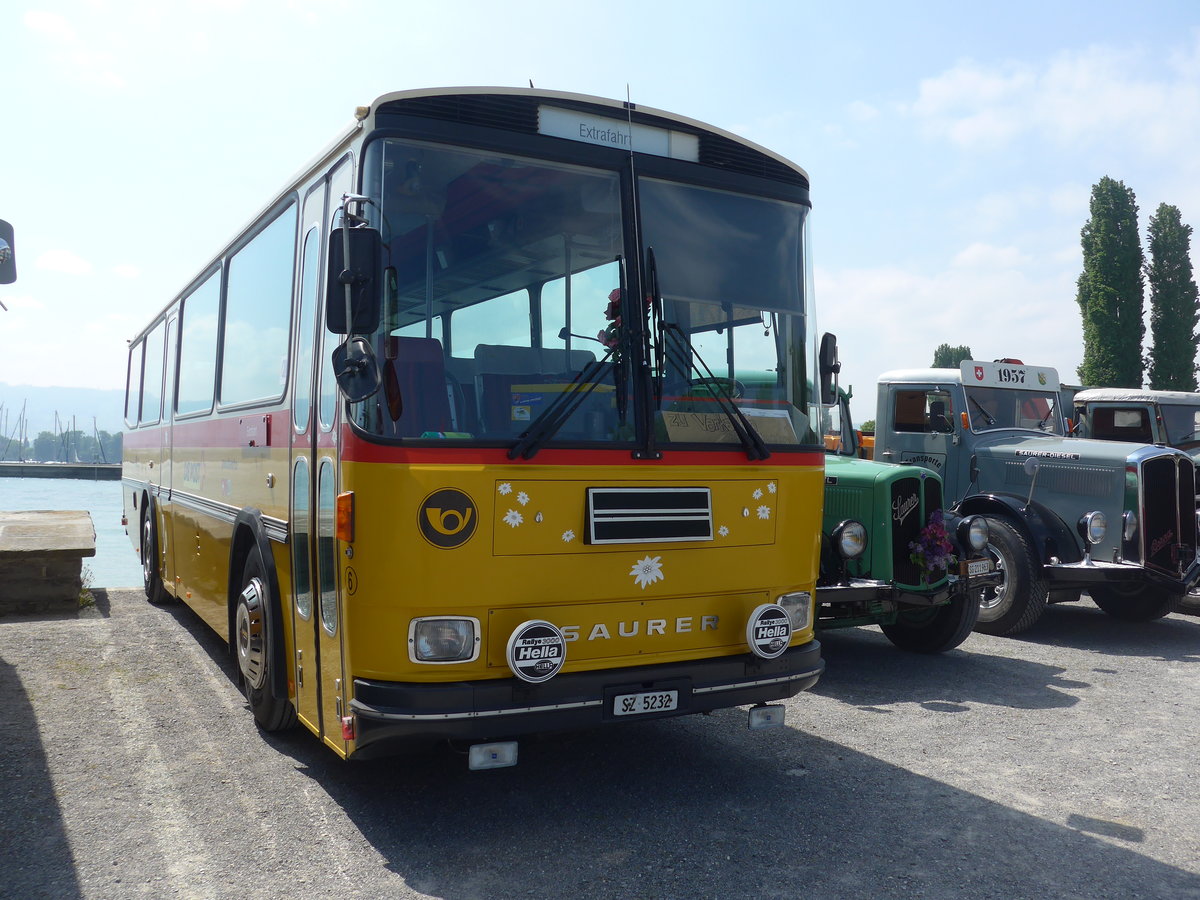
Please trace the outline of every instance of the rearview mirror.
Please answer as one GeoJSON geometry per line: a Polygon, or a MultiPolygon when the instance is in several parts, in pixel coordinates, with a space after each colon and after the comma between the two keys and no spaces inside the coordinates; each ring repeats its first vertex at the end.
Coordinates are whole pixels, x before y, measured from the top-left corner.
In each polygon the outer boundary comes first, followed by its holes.
{"type": "Polygon", "coordinates": [[[329,238],[326,299],[326,324],[329,331],[338,334],[357,334],[372,333],[379,327],[381,316],[381,301],[379,287],[382,253],[382,244],[379,232],[372,228],[335,228],[329,238]]]}
{"type": "Polygon", "coordinates": [[[836,376],[840,371],[836,336],[830,333],[825,333],[822,337],[820,346],[818,363],[819,367],[821,401],[822,405],[831,405],[837,402],[836,383],[836,376]]]}
{"type": "Polygon", "coordinates": [[[14,240],[14,232],[12,226],[7,222],[0,219],[0,284],[12,284],[16,279],[16,270],[14,240]]]}
{"type": "Polygon", "coordinates": [[[372,396],[379,390],[381,379],[373,350],[365,338],[356,336],[348,339],[335,348],[332,355],[333,371],[339,388],[349,402],[359,402],[372,396]]]}

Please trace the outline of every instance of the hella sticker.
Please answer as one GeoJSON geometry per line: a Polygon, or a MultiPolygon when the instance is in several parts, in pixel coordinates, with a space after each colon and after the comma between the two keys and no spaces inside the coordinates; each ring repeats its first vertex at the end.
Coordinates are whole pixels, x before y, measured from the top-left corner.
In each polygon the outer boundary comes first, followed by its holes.
{"type": "Polygon", "coordinates": [[[756,608],[751,615],[747,624],[747,643],[754,654],[765,659],[774,659],[781,655],[788,647],[791,635],[791,623],[788,613],[778,604],[763,604],[756,608]]]}
{"type": "Polygon", "coordinates": [[[530,620],[519,625],[510,636],[507,646],[506,657],[509,667],[518,678],[529,683],[538,683],[546,681],[558,673],[565,662],[566,648],[566,639],[562,631],[552,624],[542,620],[530,620]]]}

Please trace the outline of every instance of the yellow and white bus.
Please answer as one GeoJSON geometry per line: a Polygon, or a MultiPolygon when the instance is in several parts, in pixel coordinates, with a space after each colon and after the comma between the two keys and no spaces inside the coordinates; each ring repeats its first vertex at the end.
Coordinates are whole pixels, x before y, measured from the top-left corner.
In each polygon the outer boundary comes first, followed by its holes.
{"type": "Polygon", "coordinates": [[[126,521],[152,602],[180,598],[230,643],[252,712],[266,731],[303,723],[341,756],[367,756],[402,738],[444,738],[469,743],[472,768],[513,764],[518,735],[749,705],[752,727],[782,722],[780,700],[814,685],[823,668],[812,622],[822,520],[823,468],[818,393],[836,367],[836,342],[816,339],[807,238],[810,184],[803,169],[746,140],[677,115],[605,99],[533,89],[465,88],[391,93],[358,110],[349,129],[276,195],[130,343],[123,478],[126,521]]]}

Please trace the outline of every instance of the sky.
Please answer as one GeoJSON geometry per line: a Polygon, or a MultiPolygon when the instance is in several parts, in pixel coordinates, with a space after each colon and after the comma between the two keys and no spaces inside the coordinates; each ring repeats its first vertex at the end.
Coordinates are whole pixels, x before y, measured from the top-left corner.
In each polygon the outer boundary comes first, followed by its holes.
{"type": "Polygon", "coordinates": [[[351,121],[354,108],[392,90],[459,85],[535,86],[624,99],[677,113],[738,133],[802,165],[812,178],[812,244],[819,329],[837,334],[855,422],[874,417],[875,379],[888,369],[929,365],[938,344],[969,345],[977,359],[1012,357],[1055,368],[1071,384],[1082,357],[1080,314],[1074,295],[1091,187],[1105,175],[1124,182],[1138,198],[1142,231],[1161,202],[1179,207],[1184,223],[1200,226],[1200,3],[1014,2],[994,5],[932,2],[611,2],[607,3],[318,0],[69,0],[38,3],[14,1],[0,11],[0,216],[15,227],[18,280],[0,290],[0,400],[20,405],[20,385],[124,389],[127,343],[273,195],[351,121]]]}

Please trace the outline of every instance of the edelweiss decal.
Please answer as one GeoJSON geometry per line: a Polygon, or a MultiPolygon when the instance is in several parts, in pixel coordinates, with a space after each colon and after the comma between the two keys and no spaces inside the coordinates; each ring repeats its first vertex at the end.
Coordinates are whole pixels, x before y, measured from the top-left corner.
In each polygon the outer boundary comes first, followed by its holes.
{"type": "Polygon", "coordinates": [[[662,569],[661,556],[652,557],[647,556],[634,563],[629,574],[634,577],[636,583],[644,590],[646,586],[665,579],[662,569]]]}

